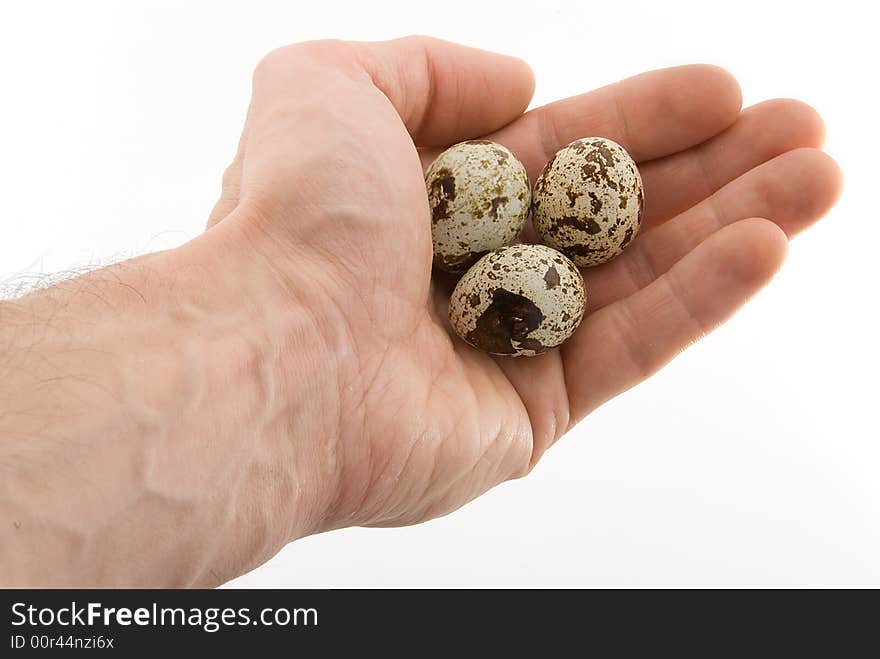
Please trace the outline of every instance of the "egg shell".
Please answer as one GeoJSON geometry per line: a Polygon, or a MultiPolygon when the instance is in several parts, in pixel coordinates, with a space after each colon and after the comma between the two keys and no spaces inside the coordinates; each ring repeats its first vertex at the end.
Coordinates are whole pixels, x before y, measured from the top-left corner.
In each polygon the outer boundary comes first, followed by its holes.
{"type": "Polygon", "coordinates": [[[580,267],[594,266],[608,261],[621,253],[639,231],[644,207],[644,197],[642,181],[636,164],[622,146],[606,138],[592,137],[577,140],[558,151],[536,180],[532,204],[532,222],[541,242],[565,253],[580,267]]]}
{"type": "Polygon", "coordinates": [[[511,243],[518,237],[530,210],[531,192],[525,168],[508,149],[499,144],[483,140],[473,140],[454,145],[440,154],[426,173],[426,185],[432,219],[432,233],[435,267],[448,272],[463,272],[485,253],[511,243]]]}
{"type": "Polygon", "coordinates": [[[453,291],[450,301],[449,316],[454,331],[469,344],[491,354],[515,356],[533,356],[559,345],[572,335],[582,319],[586,302],[585,288],[581,273],[571,261],[559,252],[543,245],[520,244],[499,249],[484,256],[464,274],[453,291]]]}

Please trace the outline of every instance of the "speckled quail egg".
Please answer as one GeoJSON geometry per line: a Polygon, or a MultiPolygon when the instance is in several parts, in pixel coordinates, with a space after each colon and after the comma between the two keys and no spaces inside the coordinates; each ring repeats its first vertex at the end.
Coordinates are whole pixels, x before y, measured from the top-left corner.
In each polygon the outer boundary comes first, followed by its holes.
{"type": "Polygon", "coordinates": [[[644,204],[642,181],[636,164],[623,147],[609,139],[598,137],[578,139],[563,148],[547,163],[535,184],[532,206],[533,214],[532,222],[541,242],[563,252],[581,267],[598,265],[618,256],[639,231],[644,204]]]}
{"type": "Polygon", "coordinates": [[[519,234],[529,213],[531,193],[525,168],[509,150],[502,145],[483,140],[473,140],[454,145],[441,153],[426,172],[426,185],[432,217],[432,230],[434,263],[437,268],[449,272],[463,272],[485,253],[513,242],[519,234]]]}
{"type": "Polygon", "coordinates": [[[559,345],[571,336],[579,325],[585,309],[586,297],[583,279],[577,267],[560,252],[542,245],[520,244],[499,249],[484,256],[463,275],[452,293],[449,310],[451,324],[456,333],[469,344],[490,354],[516,356],[533,356],[559,345]]]}

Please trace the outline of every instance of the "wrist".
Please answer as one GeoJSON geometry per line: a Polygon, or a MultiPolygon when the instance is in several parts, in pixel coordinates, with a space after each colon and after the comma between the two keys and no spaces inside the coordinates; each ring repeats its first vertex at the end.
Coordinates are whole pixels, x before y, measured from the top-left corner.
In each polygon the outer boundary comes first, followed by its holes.
{"type": "Polygon", "coordinates": [[[223,477],[213,485],[226,506],[223,518],[211,525],[217,536],[225,538],[215,551],[211,569],[197,582],[217,584],[259,565],[293,540],[329,529],[339,486],[339,469],[337,465],[338,375],[334,355],[337,351],[326,331],[327,319],[315,315],[314,291],[307,279],[288,278],[272,265],[290,254],[266,252],[274,246],[251,241],[233,225],[217,228],[169,255],[169,269],[186,302],[178,310],[176,335],[193,337],[193,371],[205,374],[202,393],[188,398],[201,398],[203,402],[187,435],[204,437],[202,446],[191,445],[189,457],[206,479],[223,477]]]}
{"type": "Polygon", "coordinates": [[[310,317],[293,302],[268,299],[278,287],[264,286],[245,260],[235,263],[208,241],[196,240],[180,249],[152,255],[106,269],[0,307],[0,330],[6,374],[0,393],[0,463],[6,468],[0,491],[0,509],[8,524],[0,562],[5,583],[60,585],[216,585],[260,563],[293,538],[322,530],[335,487],[332,451],[320,413],[329,391],[307,354],[310,317]],[[323,457],[313,446],[326,445],[323,457]]]}

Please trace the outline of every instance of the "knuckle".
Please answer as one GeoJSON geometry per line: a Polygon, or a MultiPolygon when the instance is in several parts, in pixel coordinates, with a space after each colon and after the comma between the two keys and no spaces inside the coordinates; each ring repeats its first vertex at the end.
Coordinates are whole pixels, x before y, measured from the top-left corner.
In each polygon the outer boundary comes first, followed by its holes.
{"type": "Polygon", "coordinates": [[[255,82],[265,78],[272,77],[280,70],[287,66],[292,55],[292,50],[293,46],[284,46],[270,51],[261,58],[255,67],[253,75],[255,82]]]}
{"type": "Polygon", "coordinates": [[[351,43],[338,39],[325,39],[299,43],[291,46],[300,57],[308,58],[319,61],[332,62],[337,62],[346,58],[351,54],[353,47],[351,43]]]}
{"type": "Polygon", "coordinates": [[[429,46],[444,43],[440,39],[430,36],[422,34],[410,34],[396,39],[395,42],[403,46],[410,47],[418,49],[431,47],[429,46]]]}
{"type": "Polygon", "coordinates": [[[238,157],[234,162],[227,166],[222,175],[221,184],[223,190],[228,190],[239,187],[240,167],[238,157]]]}
{"type": "Polygon", "coordinates": [[[287,45],[271,50],[260,59],[255,68],[253,76],[255,84],[285,75],[295,68],[305,64],[338,66],[352,60],[354,48],[353,44],[338,39],[327,39],[287,45]]]}

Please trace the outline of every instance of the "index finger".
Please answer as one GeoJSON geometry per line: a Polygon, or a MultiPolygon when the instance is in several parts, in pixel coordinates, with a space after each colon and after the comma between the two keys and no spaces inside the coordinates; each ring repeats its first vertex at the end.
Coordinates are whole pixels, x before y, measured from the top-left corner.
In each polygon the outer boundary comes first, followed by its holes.
{"type": "Polygon", "coordinates": [[[600,136],[612,139],[624,146],[636,161],[644,161],[676,153],[709,139],[734,123],[741,109],[742,96],[738,83],[730,73],[716,66],[697,64],[657,70],[638,75],[587,93],[548,104],[530,111],[486,138],[509,147],[524,164],[532,181],[539,174],[543,166],[560,148],[581,137],[600,136]]]}

